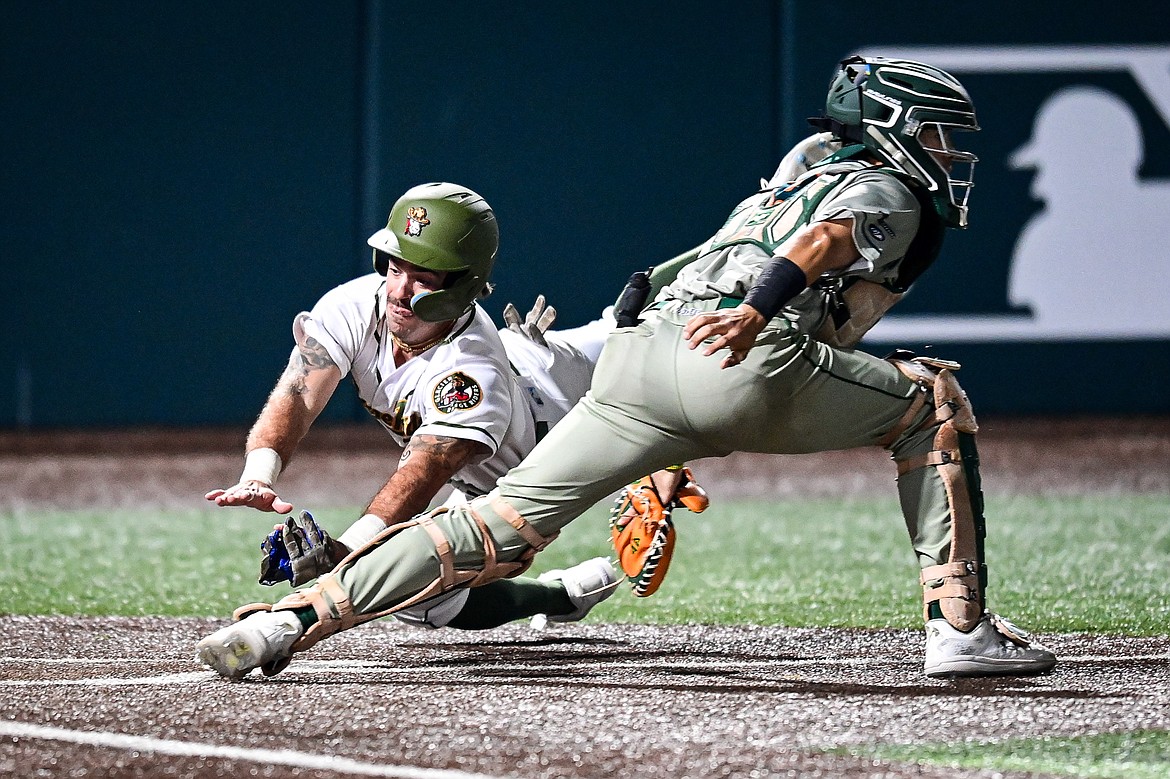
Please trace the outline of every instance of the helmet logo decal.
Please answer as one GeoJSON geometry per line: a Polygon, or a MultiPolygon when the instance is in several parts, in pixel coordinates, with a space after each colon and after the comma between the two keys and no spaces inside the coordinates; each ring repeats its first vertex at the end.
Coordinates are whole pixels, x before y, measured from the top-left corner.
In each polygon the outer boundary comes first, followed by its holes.
{"type": "Polygon", "coordinates": [[[427,214],[426,208],[421,206],[412,206],[407,209],[407,219],[404,234],[412,237],[416,237],[420,235],[424,227],[430,224],[427,214]]]}
{"type": "Polygon", "coordinates": [[[455,411],[470,409],[478,405],[482,398],[482,391],[480,386],[473,378],[462,372],[456,371],[443,378],[435,387],[432,397],[435,407],[442,413],[451,413],[455,411]]]}

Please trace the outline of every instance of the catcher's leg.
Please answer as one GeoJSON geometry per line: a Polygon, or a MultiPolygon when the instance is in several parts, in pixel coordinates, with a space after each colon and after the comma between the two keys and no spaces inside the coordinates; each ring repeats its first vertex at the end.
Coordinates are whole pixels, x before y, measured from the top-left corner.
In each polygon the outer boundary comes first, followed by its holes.
{"type": "Polygon", "coordinates": [[[319,578],[313,586],[294,592],[273,605],[255,604],[239,608],[234,616],[239,621],[198,642],[199,659],[224,676],[238,679],[259,666],[267,676],[277,673],[287,665],[293,653],[304,651],[328,636],[370,620],[398,612],[463,587],[470,587],[521,573],[530,565],[532,557],[552,539],[541,536],[521,520],[513,523],[486,521],[473,504],[454,511],[443,509],[390,528],[342,561],[333,571],[319,578]]]}
{"type": "Polygon", "coordinates": [[[895,365],[922,388],[904,417],[904,429],[891,431],[888,443],[898,467],[899,492],[904,515],[922,568],[921,579],[924,586],[924,617],[942,617],[959,630],[971,630],[983,615],[986,569],[983,560],[984,519],[975,438],[977,426],[971,406],[952,372],[958,365],[918,360],[893,360],[895,365]]]}
{"type": "Polygon", "coordinates": [[[266,676],[275,675],[288,665],[294,653],[306,650],[325,637],[365,621],[361,612],[355,612],[348,589],[337,580],[336,574],[343,566],[369,570],[369,576],[390,578],[389,586],[403,609],[426,599],[418,594],[440,594],[433,586],[437,578],[424,563],[438,552],[435,545],[417,521],[413,521],[387,529],[370,543],[350,555],[332,572],[324,574],[312,586],[292,593],[274,604],[251,604],[238,608],[233,615],[234,623],[201,640],[197,645],[198,658],[223,676],[238,680],[259,666],[266,676]],[[381,572],[372,552],[387,545],[402,558],[392,572],[381,572]]]}
{"type": "Polygon", "coordinates": [[[925,671],[930,676],[1011,674],[1034,673],[1052,668],[1056,657],[1010,622],[986,610],[987,577],[984,550],[985,527],[984,508],[975,435],[978,427],[969,401],[953,374],[958,364],[922,358],[892,360],[899,369],[919,385],[921,392],[885,441],[897,465],[899,493],[907,526],[920,561],[927,635],[925,671]]]}

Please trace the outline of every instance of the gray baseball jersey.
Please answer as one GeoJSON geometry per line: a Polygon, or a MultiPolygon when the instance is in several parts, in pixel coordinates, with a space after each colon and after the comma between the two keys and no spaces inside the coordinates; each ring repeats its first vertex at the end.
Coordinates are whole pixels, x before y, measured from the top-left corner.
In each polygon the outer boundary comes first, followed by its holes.
{"type": "MultiPolygon", "coordinates": [[[[700,248],[700,259],[680,271],[676,280],[657,295],[659,303],[671,299],[697,301],[726,297],[743,299],[764,265],[781,251],[784,241],[806,223],[852,218],[854,243],[860,256],[850,267],[824,275],[824,281],[854,277],[880,284],[895,281],[899,261],[904,257],[917,230],[921,211],[917,201],[901,181],[887,172],[853,161],[824,164],[787,185],[759,193],[741,202],[721,229],[700,248]]],[[[806,333],[815,333],[828,314],[829,296],[826,286],[813,285],[791,301],[782,314],[806,333]]]]}

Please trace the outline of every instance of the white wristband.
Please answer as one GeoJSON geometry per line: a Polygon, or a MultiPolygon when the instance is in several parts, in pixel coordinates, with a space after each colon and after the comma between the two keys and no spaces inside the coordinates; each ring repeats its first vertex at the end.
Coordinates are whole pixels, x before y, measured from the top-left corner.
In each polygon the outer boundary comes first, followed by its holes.
{"type": "Polygon", "coordinates": [[[388,527],[380,516],[370,514],[366,514],[353,523],[337,540],[352,551],[356,550],[365,546],[388,527]]]}
{"type": "Polygon", "coordinates": [[[251,451],[246,454],[245,464],[240,479],[241,483],[248,481],[257,481],[269,486],[273,486],[283,467],[282,461],[278,453],[272,448],[259,448],[251,451]]]}

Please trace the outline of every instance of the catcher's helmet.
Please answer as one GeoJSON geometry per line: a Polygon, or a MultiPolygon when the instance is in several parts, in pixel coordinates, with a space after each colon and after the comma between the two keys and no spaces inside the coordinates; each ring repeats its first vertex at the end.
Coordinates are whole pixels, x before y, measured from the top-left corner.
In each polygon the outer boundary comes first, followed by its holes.
{"type": "Polygon", "coordinates": [[[956,130],[979,131],[972,101],[965,88],[951,75],[935,67],[914,61],[856,55],[842,60],[831,82],[826,101],[826,118],[812,120],[814,125],[830,130],[844,141],[862,144],[881,160],[917,181],[929,190],[937,212],[949,227],[967,227],[967,207],[976,155],[950,147],[950,132],[956,130]],[[936,129],[938,141],[923,142],[922,131],[931,125],[936,129]],[[950,159],[946,169],[931,156],[932,152],[950,159]],[[959,173],[954,170],[957,163],[964,167],[959,173]]]}
{"type": "Polygon", "coordinates": [[[429,183],[413,187],[402,195],[391,209],[386,227],[373,234],[367,241],[373,249],[374,268],[381,275],[386,275],[389,258],[394,257],[423,268],[448,273],[443,290],[416,295],[410,303],[417,316],[426,321],[437,322],[457,318],[485,291],[498,249],[499,234],[494,212],[482,197],[468,188],[449,183],[429,183]]]}

